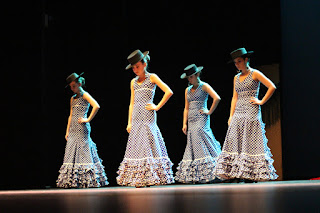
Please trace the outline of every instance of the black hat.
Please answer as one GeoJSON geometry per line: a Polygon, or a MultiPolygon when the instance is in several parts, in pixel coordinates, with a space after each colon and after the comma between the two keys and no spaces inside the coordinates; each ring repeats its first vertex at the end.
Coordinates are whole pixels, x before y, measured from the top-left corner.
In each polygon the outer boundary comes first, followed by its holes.
{"type": "Polygon", "coordinates": [[[192,65],[188,65],[184,70],[185,72],[179,77],[182,79],[184,79],[201,71],[204,68],[201,66],[198,67],[194,64],[190,64],[192,65]]]}
{"type": "Polygon", "coordinates": [[[84,73],[83,71],[79,76],[77,73],[73,73],[69,75],[66,79],[67,84],[66,87],[72,82],[80,78],[84,73]]]}
{"type": "Polygon", "coordinates": [[[231,60],[228,61],[228,63],[232,63],[234,59],[235,59],[242,56],[248,57],[253,53],[255,52],[253,51],[249,51],[247,52],[245,48],[240,48],[238,49],[237,49],[231,52],[230,55],[231,56],[231,60]]]}
{"type": "Polygon", "coordinates": [[[126,70],[130,69],[132,66],[140,61],[144,58],[147,57],[147,60],[150,60],[149,51],[145,51],[143,54],[140,50],[136,50],[130,54],[127,58],[127,60],[128,60],[130,64],[126,67],[126,70]]]}

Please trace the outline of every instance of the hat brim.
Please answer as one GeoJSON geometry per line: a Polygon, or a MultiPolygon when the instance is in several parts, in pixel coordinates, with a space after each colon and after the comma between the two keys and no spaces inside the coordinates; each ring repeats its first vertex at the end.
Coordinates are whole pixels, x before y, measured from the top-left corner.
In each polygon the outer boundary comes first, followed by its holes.
{"type": "MultiPolygon", "coordinates": [[[[253,54],[255,52],[253,51],[248,51],[247,53],[239,56],[237,57],[245,56],[249,56],[253,54]]],[[[227,63],[229,64],[234,62],[234,59],[230,59],[227,63]]]]}
{"type": "MultiPolygon", "coordinates": [[[[146,57],[149,53],[149,51],[145,51],[144,53],[143,51],[143,55],[144,55],[141,59],[140,61],[146,57]]],[[[130,65],[127,65],[125,69],[127,70],[131,68],[132,68],[133,65],[129,64],[130,65]]],[[[138,63],[138,62],[137,61],[137,63],[138,63]]]]}
{"type": "Polygon", "coordinates": [[[203,68],[203,66],[196,67],[198,68],[198,71],[196,72],[191,75],[187,76],[186,73],[184,73],[179,77],[182,79],[184,79],[188,77],[196,74],[202,70],[203,68]]]}

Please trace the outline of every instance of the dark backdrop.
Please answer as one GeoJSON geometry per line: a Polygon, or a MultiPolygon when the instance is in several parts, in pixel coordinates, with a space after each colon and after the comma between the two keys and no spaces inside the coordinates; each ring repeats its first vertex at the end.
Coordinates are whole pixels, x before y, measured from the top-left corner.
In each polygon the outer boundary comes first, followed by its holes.
{"type": "Polygon", "coordinates": [[[285,0],[281,0],[282,26],[282,70],[281,74],[282,84],[282,109],[283,159],[283,170],[285,179],[307,179],[320,176],[319,156],[318,152],[320,148],[319,137],[319,122],[320,118],[319,107],[319,81],[320,77],[319,70],[320,30],[319,26],[320,16],[319,10],[320,8],[320,2],[315,0],[310,0],[305,2],[285,0]]]}
{"type": "MultiPolygon", "coordinates": [[[[43,188],[47,186],[54,187],[58,172],[63,160],[65,141],[64,137],[69,113],[69,101],[72,94],[69,88],[65,88],[65,78],[72,72],[85,72],[86,89],[99,103],[101,108],[92,122],[92,137],[98,148],[98,152],[103,161],[110,184],[115,185],[116,172],[124,154],[128,135],[126,131],[130,93],[129,84],[134,75],[132,71],[124,69],[127,64],[127,57],[134,49],[149,50],[151,58],[150,71],[157,74],[175,93],[167,104],[158,113],[158,124],[164,137],[169,155],[174,164],[174,172],[183,155],[187,137],[181,132],[184,103],[184,92],[187,82],[179,78],[184,68],[191,63],[204,66],[202,80],[209,83],[222,98],[217,109],[211,117],[211,127],[217,139],[222,143],[226,132],[233,86],[233,77],[236,73],[234,66],[226,64],[229,59],[229,53],[236,48],[243,47],[256,52],[250,62],[254,66],[281,62],[280,2],[273,0],[262,3],[258,1],[250,2],[244,1],[233,4],[223,1],[194,1],[190,4],[186,1],[111,1],[101,4],[91,2],[43,0],[39,1],[19,3],[14,2],[8,7],[4,42],[9,48],[3,51],[4,62],[2,66],[3,106],[4,121],[1,160],[3,164],[1,176],[1,189],[18,188],[43,188]]],[[[161,99],[163,92],[158,88],[155,99],[155,104],[161,99]]]]}

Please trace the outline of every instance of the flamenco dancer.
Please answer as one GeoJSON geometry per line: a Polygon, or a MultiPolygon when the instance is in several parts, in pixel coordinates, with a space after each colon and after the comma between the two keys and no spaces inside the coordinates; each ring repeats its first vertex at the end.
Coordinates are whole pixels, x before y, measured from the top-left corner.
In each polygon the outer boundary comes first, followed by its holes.
{"type": "Polygon", "coordinates": [[[56,187],[65,188],[81,188],[98,187],[108,185],[107,179],[102,162],[98,155],[96,145],[92,140],[90,136],[91,128],[89,122],[94,118],[100,107],[96,100],[87,92],[83,88],[86,80],[81,76],[83,73],[79,75],[73,72],[66,80],[71,89],[76,94],[70,98],[70,115],[68,121],[66,133],[65,137],[67,141],[65,149],[65,152],[63,164],[60,169],[56,187]],[[92,110],[89,117],[86,116],[91,103],[92,107],[92,110]]]}
{"type": "Polygon", "coordinates": [[[175,180],[184,183],[201,183],[212,182],[216,178],[213,173],[216,163],[217,158],[221,152],[221,147],[219,142],[215,138],[210,127],[210,116],[216,108],[220,100],[220,96],[215,92],[209,84],[200,80],[200,74],[203,67],[198,67],[194,64],[191,64],[184,69],[185,72],[181,75],[181,79],[188,79],[190,86],[185,89],[185,106],[183,116],[183,127],[182,129],[183,133],[187,135],[187,144],[182,161],[180,162],[176,173],[175,180]],[[209,111],[207,108],[207,102],[209,94],[213,101],[209,111]]]}
{"type": "Polygon", "coordinates": [[[124,158],[119,167],[117,181],[119,185],[142,187],[154,185],[161,185],[174,183],[172,168],[172,163],[168,156],[165,143],[156,122],[156,111],[160,110],[173,94],[170,88],[155,74],[149,73],[147,70],[150,59],[148,50],[143,53],[139,50],[135,50],[127,58],[130,64],[126,67],[127,71],[130,67],[137,76],[132,80],[130,85],[131,89],[131,96],[129,108],[127,131],[129,136],[124,158]],[[161,101],[156,106],[153,102],[156,86],[159,86],[161,90],[165,93],[161,101]]]}
{"type": "Polygon", "coordinates": [[[225,139],[221,155],[218,157],[215,174],[221,179],[227,182],[253,182],[275,180],[278,176],[273,165],[272,155],[267,144],[268,141],[265,135],[265,126],[262,120],[260,105],[265,104],[273,94],[276,88],[274,84],[261,72],[249,66],[250,57],[253,51],[247,52],[245,48],[240,48],[230,53],[232,59],[229,63],[233,62],[239,72],[234,78],[234,83],[233,96],[231,104],[230,115],[228,122],[229,127],[225,139]],[[265,85],[268,89],[262,100],[258,100],[258,95],[260,86],[260,82],[265,85]]]}

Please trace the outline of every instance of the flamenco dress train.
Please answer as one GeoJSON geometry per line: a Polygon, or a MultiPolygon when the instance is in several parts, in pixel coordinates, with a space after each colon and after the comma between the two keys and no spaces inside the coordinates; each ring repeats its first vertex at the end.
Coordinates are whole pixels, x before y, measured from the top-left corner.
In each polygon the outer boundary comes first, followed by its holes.
{"type": "Polygon", "coordinates": [[[265,125],[262,120],[260,105],[252,105],[249,100],[253,97],[259,98],[258,97],[260,82],[253,79],[252,76],[255,71],[253,69],[243,81],[239,80],[240,73],[236,76],[235,89],[238,95],[238,99],[236,104],[235,111],[230,123],[225,139],[222,152],[217,161],[215,173],[221,179],[234,179],[236,178],[254,181],[260,181],[275,180],[278,176],[274,167],[271,151],[267,145],[268,140],[265,135],[265,125]]]}
{"type": "Polygon", "coordinates": [[[81,96],[77,98],[73,97],[72,106],[72,112],[69,133],[66,144],[63,164],[60,169],[57,181],[57,187],[64,188],[81,188],[98,187],[108,185],[107,179],[102,161],[98,156],[96,144],[92,140],[90,136],[91,128],[89,123],[78,123],[78,118],[87,118],[87,114],[90,104],[89,102],[84,99],[81,94],[81,96]]]}
{"type": "Polygon", "coordinates": [[[212,181],[216,178],[213,172],[215,167],[217,158],[221,152],[221,148],[220,143],[216,140],[210,127],[210,115],[202,114],[198,111],[203,108],[207,108],[208,93],[202,90],[203,85],[202,81],[193,93],[191,90],[192,86],[189,87],[187,93],[187,99],[189,103],[188,122],[187,143],[183,157],[182,161],[178,164],[175,180],[184,183],[196,183],[194,182],[204,183],[212,181]]]}
{"type": "Polygon", "coordinates": [[[134,103],[132,115],[132,127],[129,136],[123,161],[121,163],[117,172],[118,175],[116,179],[119,185],[141,187],[145,186],[169,184],[174,183],[172,168],[172,163],[168,156],[164,140],[156,122],[156,111],[150,111],[145,109],[146,103],[152,103],[156,88],[156,85],[150,81],[150,74],[148,73],[145,80],[140,84],[137,83],[137,77],[134,81],[133,87],[134,89],[134,103]]]}

